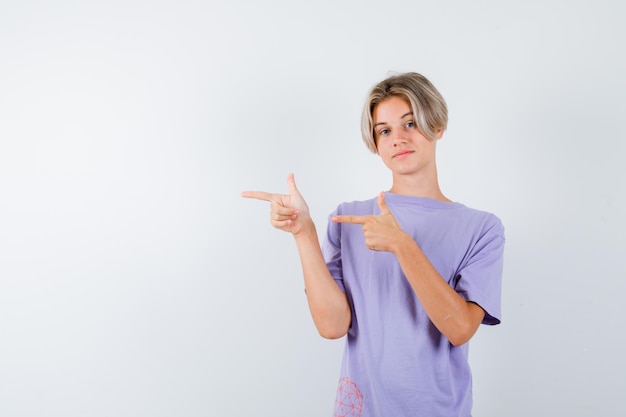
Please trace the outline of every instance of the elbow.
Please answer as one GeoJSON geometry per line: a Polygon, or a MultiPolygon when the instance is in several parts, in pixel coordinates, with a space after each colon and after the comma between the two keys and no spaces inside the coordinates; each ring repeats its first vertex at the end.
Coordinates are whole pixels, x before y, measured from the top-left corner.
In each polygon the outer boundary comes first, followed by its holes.
{"type": "Polygon", "coordinates": [[[351,312],[346,302],[344,311],[334,312],[333,314],[313,315],[315,326],[321,337],[332,340],[341,338],[347,334],[351,323],[351,312]]]}
{"type": "Polygon", "coordinates": [[[460,346],[468,342],[472,338],[478,328],[476,327],[468,325],[460,328],[446,336],[451,344],[456,347],[460,346]]]}
{"type": "Polygon", "coordinates": [[[346,333],[336,332],[320,332],[319,334],[324,338],[329,340],[333,340],[338,339],[346,335],[346,333]]]}
{"type": "Polygon", "coordinates": [[[318,328],[318,332],[320,336],[326,339],[332,340],[341,338],[347,334],[348,329],[346,326],[345,328],[337,326],[338,327],[334,327],[318,328]]]}
{"type": "Polygon", "coordinates": [[[345,319],[335,321],[331,321],[320,323],[316,323],[316,327],[321,337],[332,340],[341,338],[346,335],[349,329],[351,322],[348,315],[347,320],[345,319]]]}
{"type": "Polygon", "coordinates": [[[457,347],[462,345],[468,342],[471,338],[471,336],[469,337],[460,335],[456,335],[452,337],[448,337],[449,342],[454,346],[457,347]]]}
{"type": "Polygon", "coordinates": [[[476,304],[468,302],[468,314],[452,322],[445,335],[452,345],[458,347],[468,342],[473,337],[481,323],[485,315],[485,311],[481,307],[476,304]]]}

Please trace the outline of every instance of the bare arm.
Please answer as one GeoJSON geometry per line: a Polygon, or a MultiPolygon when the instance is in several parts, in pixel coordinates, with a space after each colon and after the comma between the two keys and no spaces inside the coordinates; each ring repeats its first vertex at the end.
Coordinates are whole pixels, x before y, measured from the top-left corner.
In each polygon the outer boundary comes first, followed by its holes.
{"type": "Polygon", "coordinates": [[[317,330],[323,337],[331,339],[342,337],[347,333],[351,320],[351,311],[346,295],[338,286],[329,272],[322,254],[315,226],[310,216],[307,204],[296,187],[293,174],[289,174],[288,180],[289,194],[285,195],[254,191],[243,192],[241,197],[265,200],[271,202],[271,223],[275,228],[292,233],[295,239],[301,261],[307,298],[311,314],[317,330]]]}
{"type": "Polygon", "coordinates": [[[439,274],[424,254],[413,238],[402,230],[386,205],[383,192],[378,197],[378,203],[381,210],[381,215],[359,216],[334,216],[332,221],[361,224],[363,228],[366,244],[371,250],[386,251],[393,253],[397,258],[406,277],[430,319],[443,335],[455,346],[461,345],[469,341],[475,333],[484,317],[485,311],[475,303],[465,301],[439,274]]]}
{"type": "Polygon", "coordinates": [[[301,260],[307,298],[312,317],[320,335],[326,338],[333,339],[340,338],[346,334],[351,322],[351,311],[346,294],[341,290],[331,275],[324,260],[315,228],[313,222],[309,231],[295,235],[294,234],[301,260]]]}
{"type": "Polygon", "coordinates": [[[403,232],[404,236],[399,238],[393,247],[392,251],[396,256],[408,280],[432,322],[449,340],[453,345],[458,346],[463,344],[470,340],[477,330],[485,314],[484,310],[475,303],[465,301],[438,273],[413,239],[407,234],[403,232]]]}

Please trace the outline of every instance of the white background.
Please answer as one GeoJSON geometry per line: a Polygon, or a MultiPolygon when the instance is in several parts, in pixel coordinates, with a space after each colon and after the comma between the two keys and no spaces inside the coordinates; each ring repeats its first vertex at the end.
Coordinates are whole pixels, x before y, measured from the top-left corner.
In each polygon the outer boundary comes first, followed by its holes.
{"type": "Polygon", "coordinates": [[[384,165],[360,143],[359,114],[368,89],[393,71],[419,71],[431,79],[449,103],[450,125],[438,149],[441,186],[447,197],[498,214],[507,232],[502,326],[480,328],[470,347],[474,378],[475,416],[623,416],[626,412],[623,398],[626,271],[625,116],[626,112],[625,7],[621,1],[310,1],[1,1],[0,6],[0,416],[330,416],[344,341],[319,338],[308,314],[296,251],[291,236],[270,228],[268,204],[239,197],[246,188],[285,193],[287,174],[293,171],[322,234],[329,214],[341,201],[370,198],[391,185],[384,165]]]}

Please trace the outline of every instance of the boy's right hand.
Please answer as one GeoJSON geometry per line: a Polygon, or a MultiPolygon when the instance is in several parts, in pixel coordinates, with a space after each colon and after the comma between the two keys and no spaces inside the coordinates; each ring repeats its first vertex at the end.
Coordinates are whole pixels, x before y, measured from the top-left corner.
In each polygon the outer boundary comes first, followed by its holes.
{"type": "Polygon", "coordinates": [[[297,188],[295,183],[294,174],[290,174],[287,179],[289,195],[276,194],[260,191],[245,191],[240,194],[245,198],[252,198],[271,202],[271,224],[276,228],[296,235],[302,232],[311,222],[308,206],[297,188]]]}

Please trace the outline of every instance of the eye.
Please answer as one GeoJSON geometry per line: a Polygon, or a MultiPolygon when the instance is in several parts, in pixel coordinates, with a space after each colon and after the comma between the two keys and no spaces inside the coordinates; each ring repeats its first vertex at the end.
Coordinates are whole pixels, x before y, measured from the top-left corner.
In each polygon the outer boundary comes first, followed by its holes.
{"type": "Polygon", "coordinates": [[[388,134],[389,134],[389,129],[383,128],[384,129],[380,129],[377,133],[378,136],[384,136],[388,134]]]}
{"type": "Polygon", "coordinates": [[[405,126],[407,127],[405,128],[413,128],[415,127],[415,123],[412,121],[408,121],[410,122],[407,122],[405,126]]]}

